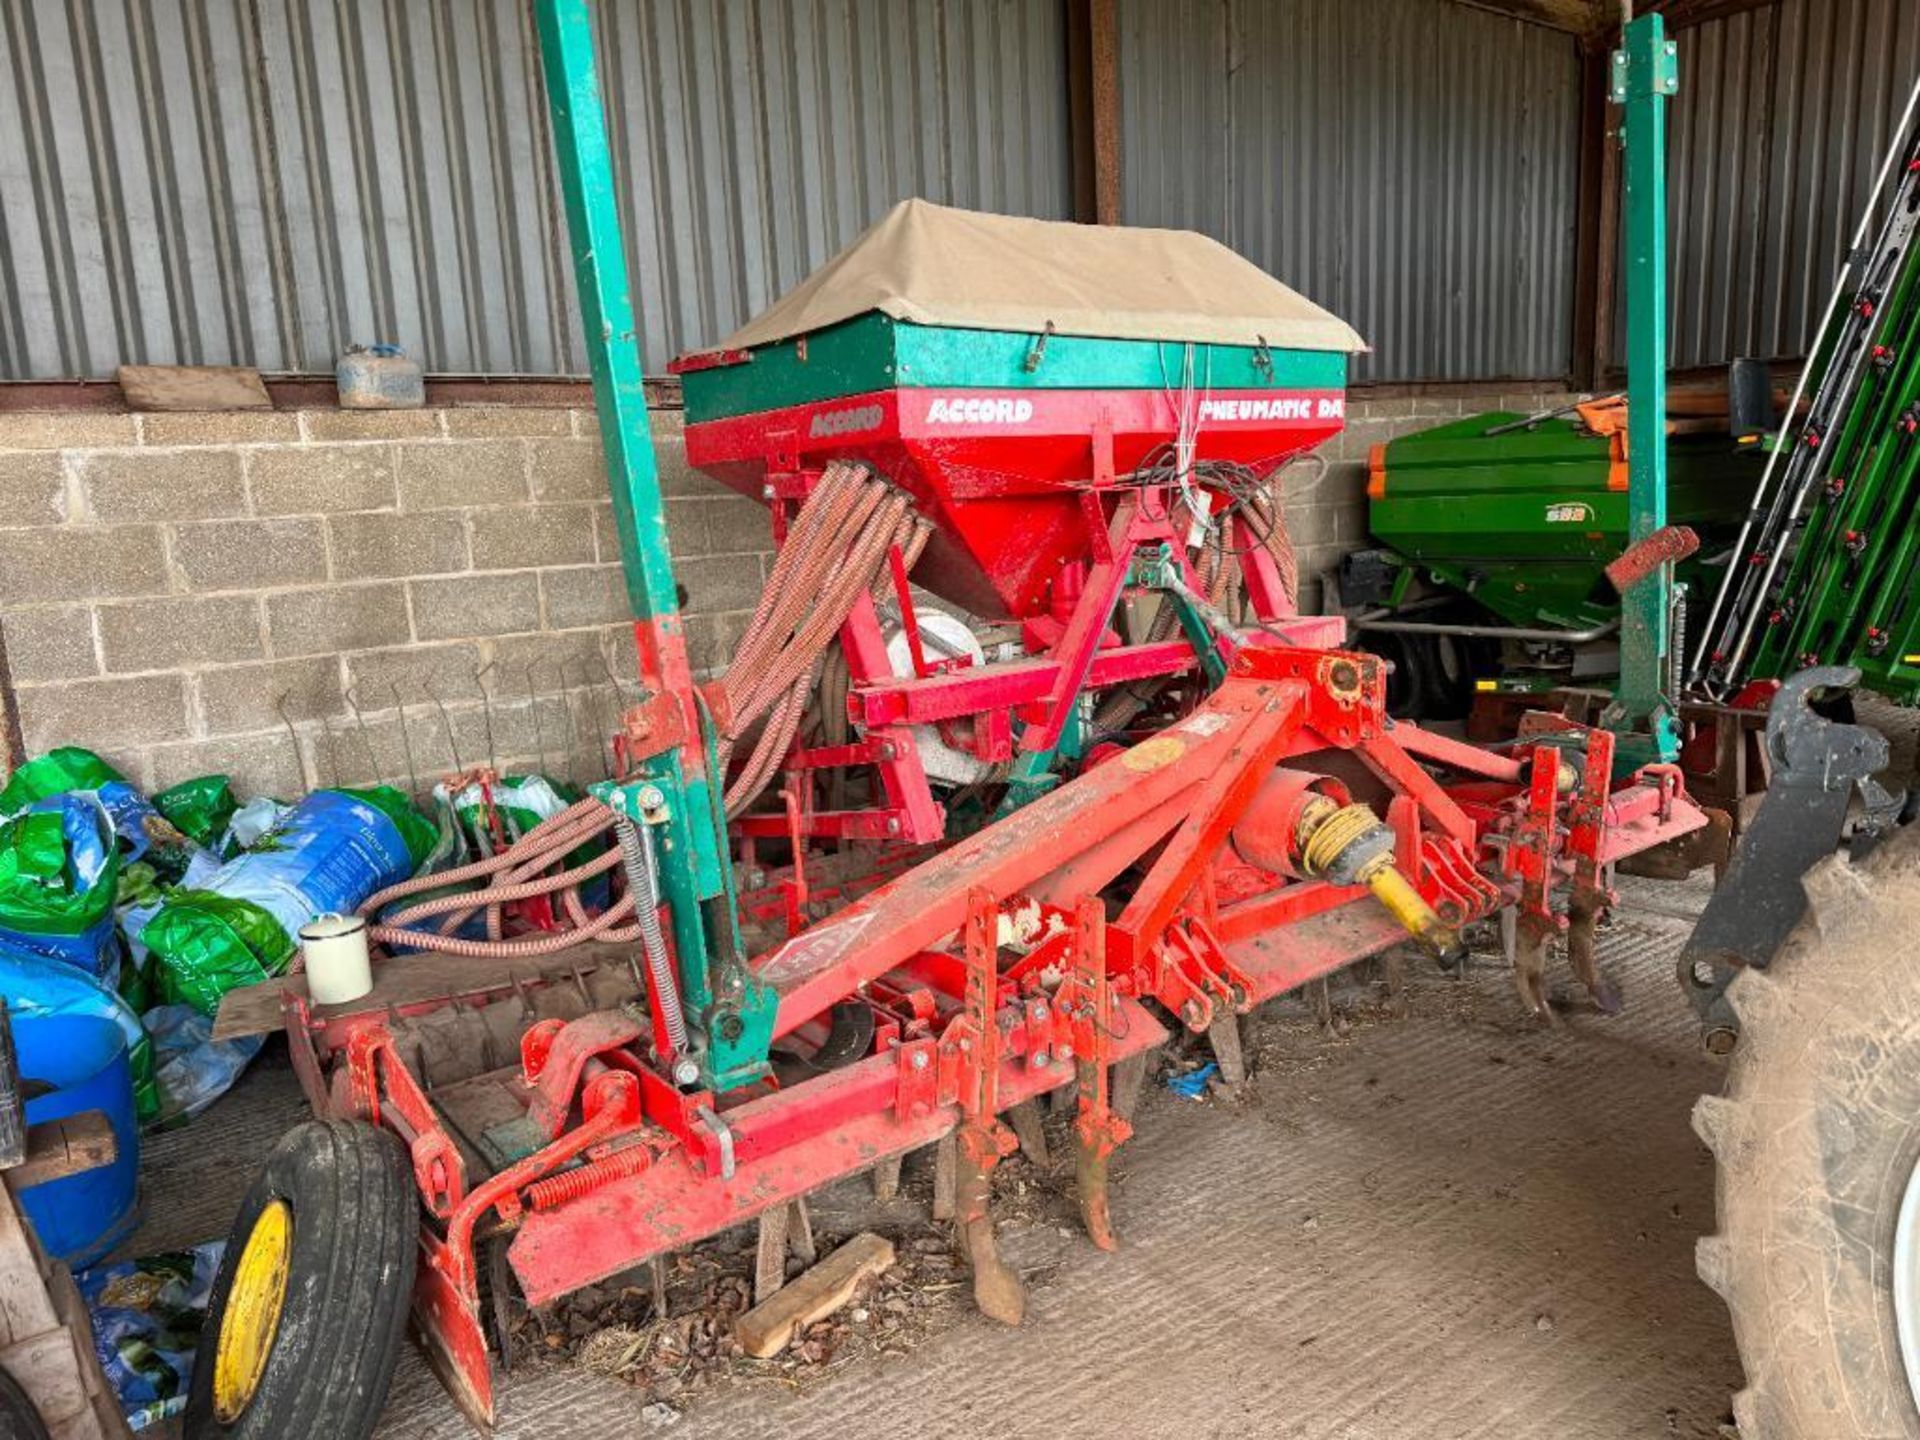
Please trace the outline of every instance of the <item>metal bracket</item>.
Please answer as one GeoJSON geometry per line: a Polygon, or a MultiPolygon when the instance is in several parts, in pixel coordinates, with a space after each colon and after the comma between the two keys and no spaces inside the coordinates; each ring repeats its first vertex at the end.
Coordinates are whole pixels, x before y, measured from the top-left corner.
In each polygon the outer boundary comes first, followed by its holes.
{"type": "Polygon", "coordinates": [[[1832,721],[1811,708],[1814,697],[1850,691],[1862,674],[1852,667],[1819,667],[1792,676],[1774,697],[1767,720],[1766,743],[1774,767],[1763,803],[1742,834],[1725,879],[1713,895],[1677,962],[1680,984],[1706,1028],[1709,1048],[1721,1053],[1732,1047],[1738,1023],[1724,996],[1743,967],[1765,968],[1805,913],[1806,898],[1800,882],[1809,867],[1835,850],[1856,791],[1868,803],[1870,823],[1885,826],[1899,809],[1871,777],[1889,762],[1889,746],[1879,733],[1867,727],[1832,721]]]}

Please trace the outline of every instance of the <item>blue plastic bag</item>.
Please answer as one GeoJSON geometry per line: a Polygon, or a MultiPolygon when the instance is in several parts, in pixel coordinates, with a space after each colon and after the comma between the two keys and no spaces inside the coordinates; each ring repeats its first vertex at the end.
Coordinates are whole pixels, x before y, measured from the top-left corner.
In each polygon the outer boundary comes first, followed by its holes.
{"type": "Polygon", "coordinates": [[[155,1076],[161,1105],[154,1124],[164,1129],[195,1118],[230,1088],[266,1042],[262,1034],[219,1041],[212,1039],[213,1021],[187,1005],[153,1006],[141,1018],[153,1047],[155,1076]]]}
{"type": "Polygon", "coordinates": [[[1185,1098],[1198,1100],[1207,1097],[1212,1080],[1220,1074],[1217,1062],[1209,1062],[1194,1070],[1168,1076],[1163,1083],[1167,1089],[1185,1098]]]}
{"type": "Polygon", "coordinates": [[[89,1312],[95,1352],[133,1431],[141,1431],[183,1411],[190,1392],[200,1338],[225,1241],[209,1241],[191,1249],[94,1267],[73,1277],[89,1312]]]}

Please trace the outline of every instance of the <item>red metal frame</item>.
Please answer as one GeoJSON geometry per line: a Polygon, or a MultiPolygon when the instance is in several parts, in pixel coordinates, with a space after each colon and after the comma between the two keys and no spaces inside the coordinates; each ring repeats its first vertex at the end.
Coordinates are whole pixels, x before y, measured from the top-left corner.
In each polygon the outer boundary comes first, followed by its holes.
{"type": "MultiPolygon", "coordinates": [[[[1386,718],[1384,663],[1345,649],[1340,619],[1292,616],[1272,555],[1238,516],[1234,546],[1256,629],[1172,642],[1124,643],[1112,620],[1140,579],[1137,557],[1171,564],[1196,589],[1169,486],[1122,479],[1174,431],[1173,401],[1160,393],[1020,392],[1027,422],[1009,427],[942,419],[918,391],[839,399],[873,407],[874,434],[814,441],[813,406],[690,428],[693,462],[773,502],[778,538],[829,459],[865,458],[909,492],[937,530],[913,578],[978,613],[1017,622],[1025,655],[976,666],[931,660],[918,643],[912,590],[897,554],[888,576],[908,634],[909,676],[894,674],[876,604],[863,598],[843,626],[853,741],[793,749],[777,804],[738,823],[742,917],[781,935],[751,966],[778,995],[775,1040],[812,1054],[844,1005],[866,1006],[873,1039],[856,1059],[718,1095],[675,1087],[632,1008],[533,1024],[516,1063],[481,1079],[522,1108],[526,1152],[482,1175],[394,1038],[396,1025],[445,1004],[483,1004],[492,990],[408,1004],[286,1009],[295,1065],[315,1109],[380,1123],[407,1144],[424,1205],[416,1321],[436,1367],[473,1418],[491,1422],[495,1388],[479,1311],[478,1246],[498,1246],[529,1303],[539,1305],[782,1206],[831,1181],[958,1132],[959,1211],[984,1308],[1017,1314],[1019,1289],[994,1252],[985,1177],[1013,1142],[999,1115],[1045,1091],[1074,1085],[1081,1210],[1095,1244],[1115,1244],[1105,1196],[1107,1159],[1129,1132],[1108,1094],[1110,1069],[1165,1041],[1164,1013],[1197,1031],[1407,938],[1366,887],[1311,879],[1289,850],[1298,837],[1261,802],[1267,787],[1364,804],[1391,833],[1393,864],[1440,919],[1454,928],[1517,904],[1524,933],[1544,939],[1573,917],[1573,944],[1610,901],[1605,866],[1706,824],[1674,771],[1655,767],[1615,785],[1612,737],[1565,722],[1540,725],[1514,754],[1485,752],[1386,718]],[[1052,754],[1087,691],[1167,680],[1179,699],[1069,769],[1055,789],[957,841],[923,769],[913,727],[930,725],[992,763],[1052,754]],[[818,805],[814,777],[845,766],[874,773],[873,803],[836,811],[818,805]]],[[[646,755],[700,733],[676,619],[636,628],[654,695],[628,715],[620,753],[646,755]]],[[[1337,431],[1343,409],[1337,395],[1312,397],[1297,422],[1227,405],[1205,431],[1204,454],[1266,466],[1337,431]]]]}
{"type": "MultiPolygon", "coordinates": [[[[889,554],[890,573],[911,660],[909,676],[896,676],[872,596],[861,597],[839,635],[851,678],[850,719],[877,748],[796,746],[785,767],[802,788],[815,771],[842,766],[872,770],[878,780],[872,804],[846,811],[803,805],[805,836],[823,840],[892,840],[932,845],[945,837],[946,817],[922,768],[910,726],[931,725],[987,763],[1053,752],[1081,695],[1119,685],[1190,674],[1198,665],[1191,642],[1124,644],[1110,626],[1124,596],[1146,593],[1132,581],[1135,556],[1165,550],[1192,583],[1185,537],[1174,532],[1172,485],[1140,485],[1129,472],[1172,431],[1172,401],[1158,392],[1050,391],[969,398],[1010,401],[955,412],[942,395],[887,391],[700,423],[687,431],[689,459],[728,483],[771,501],[778,544],[830,459],[864,459],[901,486],[940,527],[914,578],[975,612],[1018,620],[1026,656],[981,666],[930,665],[922,649],[912,596],[900,554],[889,554]],[[859,429],[813,422],[856,412],[859,429]]],[[[1301,394],[1218,397],[1200,454],[1267,468],[1339,430],[1345,403],[1338,394],[1301,394]],[[1279,400],[1293,410],[1277,420],[1279,400]]],[[[1230,521],[1233,547],[1253,615],[1297,644],[1332,646],[1345,640],[1338,617],[1295,617],[1271,553],[1241,515],[1230,521]]],[[[785,815],[764,811],[736,821],[736,834],[769,839],[786,833],[785,815]]]]}
{"type": "MultiPolygon", "coordinates": [[[[545,1143],[507,1168],[477,1180],[391,1038],[387,1011],[288,1012],[298,1067],[320,1106],[387,1125],[409,1145],[427,1216],[417,1318],[436,1365],[473,1415],[491,1416],[493,1388],[478,1311],[476,1237],[499,1237],[526,1299],[537,1305],[800,1197],[824,1183],[959,1130],[967,1162],[985,1173],[1010,1143],[997,1116],[1009,1106],[1068,1083],[1077,1087],[1083,1209],[1096,1243],[1114,1243],[1104,1195],[1105,1159],[1128,1132],[1106,1098],[1107,1067],[1166,1038],[1149,998],[1196,1030],[1405,938],[1365,892],[1258,869],[1236,854],[1230,838],[1259,785],[1281,765],[1311,781],[1328,756],[1356,756],[1385,786],[1402,869],[1432,906],[1463,922],[1518,900],[1524,925],[1557,927],[1555,889],[1567,889],[1577,915],[1605,905],[1604,864],[1702,825],[1674,770],[1658,769],[1613,786],[1611,736],[1559,721],[1527,759],[1486,756],[1385,719],[1383,664],[1367,654],[1258,644],[1235,651],[1228,680],[1188,716],[988,828],[936,852],[753,962],[781,994],[778,1032],[791,1035],[849,997],[875,1011],[874,1050],[847,1066],[785,1086],[726,1097],[679,1092],[655,1067],[644,1023],[618,1011],[535,1025],[507,1082],[545,1143]],[[1054,933],[1023,956],[1003,954],[999,917],[1027,913],[1054,933]],[[1137,874],[1119,917],[1109,925],[1098,892],[1131,867],[1137,874]],[[1562,764],[1578,758],[1577,783],[1565,784],[1562,764]]],[[[781,819],[798,834],[798,803],[781,819]]]]}

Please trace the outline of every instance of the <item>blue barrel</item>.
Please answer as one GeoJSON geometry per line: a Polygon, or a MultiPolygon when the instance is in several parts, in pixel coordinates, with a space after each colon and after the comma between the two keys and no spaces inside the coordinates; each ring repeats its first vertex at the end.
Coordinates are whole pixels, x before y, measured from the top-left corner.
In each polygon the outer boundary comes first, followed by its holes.
{"type": "Polygon", "coordinates": [[[21,1078],[26,1094],[25,1117],[32,1125],[98,1109],[108,1116],[118,1143],[118,1156],[112,1164],[21,1191],[18,1197],[46,1252],[74,1269],[82,1268],[103,1258],[131,1233],[138,1219],[138,1137],[131,1072],[125,1036],[117,1025],[102,1018],[73,1015],[22,1015],[12,1021],[21,1078]]]}
{"type": "Polygon", "coordinates": [[[354,345],[337,361],[336,376],[339,404],[344,409],[418,409],[424,405],[424,377],[420,365],[399,347],[391,344],[376,344],[371,346],[354,345]]]}

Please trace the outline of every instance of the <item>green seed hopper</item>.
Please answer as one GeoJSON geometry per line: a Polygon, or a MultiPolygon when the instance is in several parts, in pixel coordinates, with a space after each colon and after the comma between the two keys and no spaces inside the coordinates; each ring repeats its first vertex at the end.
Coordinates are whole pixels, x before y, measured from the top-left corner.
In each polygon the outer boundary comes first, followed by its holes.
{"type": "MultiPolygon", "coordinates": [[[[1533,428],[1516,428],[1525,417],[1496,412],[1478,415],[1391,441],[1373,452],[1369,485],[1369,530],[1402,566],[1391,599],[1402,602],[1416,577],[1425,575],[1477,602],[1507,626],[1580,634],[1608,625],[1619,617],[1619,601],[1605,580],[1603,569],[1629,547],[1629,494],[1623,446],[1575,417],[1545,419],[1533,428]]],[[[1752,498],[1761,462],[1722,433],[1673,435],[1669,440],[1668,519],[1692,527],[1701,538],[1700,552],[1680,567],[1679,581],[1698,587],[1731,540],[1752,498]]]]}

